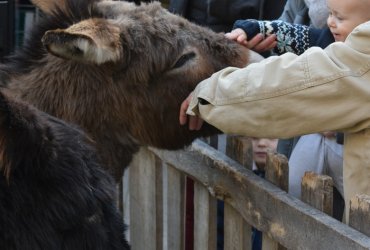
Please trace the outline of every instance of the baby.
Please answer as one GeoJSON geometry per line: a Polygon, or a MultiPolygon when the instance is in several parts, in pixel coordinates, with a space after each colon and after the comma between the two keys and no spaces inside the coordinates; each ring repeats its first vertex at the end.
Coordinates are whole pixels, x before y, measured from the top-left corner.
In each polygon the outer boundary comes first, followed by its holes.
{"type": "Polygon", "coordinates": [[[300,54],[310,47],[318,46],[323,48],[335,41],[339,41],[343,42],[352,31],[356,27],[360,24],[370,20],[370,0],[327,0],[329,12],[329,16],[327,20],[328,27],[323,29],[316,29],[308,26],[297,24],[292,24],[278,20],[270,21],[260,21],[252,19],[235,21],[234,28],[231,32],[226,34],[226,37],[246,46],[251,38],[260,33],[265,36],[276,34],[277,45],[274,49],[274,53],[281,54],[289,52],[300,54]]]}

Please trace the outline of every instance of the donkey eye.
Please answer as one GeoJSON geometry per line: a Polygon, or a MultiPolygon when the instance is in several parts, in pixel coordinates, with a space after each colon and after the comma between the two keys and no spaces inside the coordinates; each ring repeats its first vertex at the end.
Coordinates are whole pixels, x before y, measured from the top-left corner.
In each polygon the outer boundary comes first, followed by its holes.
{"type": "Polygon", "coordinates": [[[178,68],[182,66],[188,61],[194,58],[197,55],[194,52],[190,52],[190,53],[185,54],[180,57],[177,61],[173,67],[174,68],[178,68]]]}

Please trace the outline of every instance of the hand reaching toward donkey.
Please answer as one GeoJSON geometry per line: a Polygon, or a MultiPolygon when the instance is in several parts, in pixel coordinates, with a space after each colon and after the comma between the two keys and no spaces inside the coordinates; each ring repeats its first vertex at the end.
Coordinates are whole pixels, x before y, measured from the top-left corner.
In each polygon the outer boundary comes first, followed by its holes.
{"type": "Polygon", "coordinates": [[[277,46],[276,35],[274,34],[270,35],[265,38],[262,33],[260,33],[256,35],[248,41],[248,39],[247,35],[244,30],[240,28],[236,28],[230,32],[225,34],[225,37],[231,40],[233,40],[246,47],[256,52],[261,53],[272,49],[277,46]]]}
{"type": "Polygon", "coordinates": [[[187,122],[190,130],[200,130],[202,126],[203,122],[203,119],[198,116],[188,116],[186,113],[187,110],[192,99],[192,93],[190,93],[190,94],[182,103],[180,109],[179,119],[180,125],[186,125],[187,122]]]}
{"type": "MultiPolygon", "coordinates": [[[[247,36],[245,32],[241,29],[237,28],[228,33],[225,34],[225,37],[231,40],[233,40],[246,47],[257,52],[263,52],[271,49],[275,47],[277,42],[276,41],[276,35],[271,35],[265,38],[264,38],[262,34],[258,34],[249,41],[247,41],[247,36]]],[[[187,116],[186,112],[192,98],[192,92],[182,103],[180,108],[179,117],[179,121],[180,125],[186,125],[188,122],[189,130],[200,130],[204,121],[198,116],[187,116]]]]}

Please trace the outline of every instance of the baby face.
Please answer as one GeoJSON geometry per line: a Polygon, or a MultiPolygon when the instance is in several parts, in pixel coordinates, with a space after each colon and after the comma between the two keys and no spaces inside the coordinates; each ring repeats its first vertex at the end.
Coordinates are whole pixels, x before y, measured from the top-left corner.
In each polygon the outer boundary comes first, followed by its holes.
{"type": "Polygon", "coordinates": [[[370,20],[370,0],[327,0],[327,4],[329,9],[329,16],[327,22],[331,32],[333,34],[335,41],[344,41],[352,30],[360,24],[370,20]]]}

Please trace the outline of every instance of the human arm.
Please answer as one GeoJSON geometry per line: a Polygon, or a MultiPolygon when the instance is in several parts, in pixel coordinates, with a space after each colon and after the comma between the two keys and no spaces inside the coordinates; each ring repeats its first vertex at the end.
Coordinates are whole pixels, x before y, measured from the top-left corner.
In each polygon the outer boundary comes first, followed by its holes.
{"type": "MultiPolygon", "coordinates": [[[[277,35],[276,36],[277,42],[274,48],[274,52],[278,54],[282,54],[287,52],[291,52],[297,54],[301,54],[311,46],[309,42],[309,35],[310,27],[304,25],[296,24],[290,24],[290,23],[278,20],[270,21],[261,21],[253,19],[248,19],[246,20],[237,20],[234,24],[233,29],[237,30],[242,29],[245,33],[246,39],[253,38],[258,34],[262,34],[263,38],[265,38],[273,34],[277,35]]],[[[241,36],[237,37],[241,40],[241,36]]]]}
{"type": "Polygon", "coordinates": [[[334,43],[324,50],[315,47],[308,50],[300,56],[289,53],[279,56],[270,57],[259,63],[255,63],[243,68],[227,68],[216,73],[211,77],[200,83],[194,91],[188,111],[189,115],[198,115],[207,122],[226,133],[233,133],[259,137],[283,138],[323,131],[334,131],[343,130],[353,132],[361,130],[370,126],[370,104],[368,100],[370,95],[370,62],[370,49],[366,45],[370,37],[370,21],[355,29],[347,39],[345,43],[334,43]]]}
{"type": "Polygon", "coordinates": [[[297,54],[301,54],[310,47],[317,46],[323,48],[334,42],[334,38],[329,29],[330,28],[318,29],[303,25],[297,24],[291,24],[280,21],[260,21],[252,19],[240,20],[234,24],[234,28],[231,32],[224,34],[227,38],[236,41],[242,45],[259,53],[263,52],[267,50],[274,49],[275,54],[282,54],[286,52],[291,52],[297,54]],[[249,37],[253,37],[252,38],[248,40],[249,37]]]}

